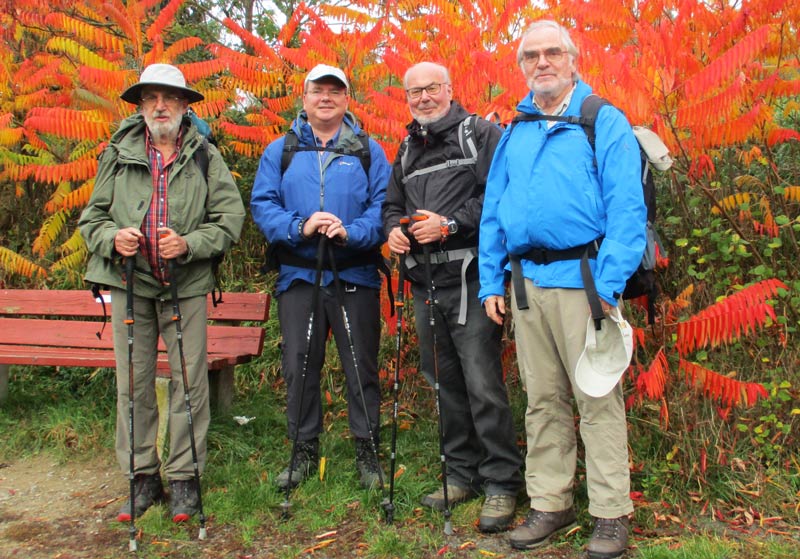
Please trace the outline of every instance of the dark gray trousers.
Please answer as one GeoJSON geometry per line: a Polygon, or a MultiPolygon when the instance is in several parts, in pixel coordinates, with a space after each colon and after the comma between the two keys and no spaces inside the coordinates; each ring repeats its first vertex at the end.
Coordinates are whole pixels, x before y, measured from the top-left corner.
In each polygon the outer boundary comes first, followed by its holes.
{"type": "MultiPolygon", "coordinates": [[[[434,307],[440,393],[440,407],[444,430],[444,444],[449,482],[488,494],[516,494],[522,485],[522,457],[516,445],[516,436],[505,383],[502,376],[501,349],[502,329],[488,318],[478,298],[479,281],[468,279],[468,303],[466,325],[458,324],[461,285],[435,289],[437,302],[434,307]]],[[[425,285],[412,284],[416,325],[419,341],[422,372],[432,385],[434,381],[433,337],[429,321],[429,308],[426,304],[427,292],[425,285]]]]}
{"type": "Polygon", "coordinates": [[[377,439],[379,433],[380,391],[377,362],[380,337],[380,315],[379,290],[345,283],[344,301],[358,368],[357,376],[342,314],[333,285],[321,288],[312,326],[311,342],[302,398],[302,411],[300,407],[303,367],[308,341],[307,337],[311,307],[313,286],[305,282],[298,282],[278,296],[278,308],[282,339],[282,373],[287,386],[287,406],[288,435],[291,440],[299,426],[298,440],[305,441],[317,438],[322,431],[322,410],[320,389],[321,371],[324,361],[326,343],[329,331],[333,333],[346,380],[349,424],[353,437],[369,438],[369,426],[377,439]],[[367,412],[365,417],[359,386],[359,377],[367,412]]]}

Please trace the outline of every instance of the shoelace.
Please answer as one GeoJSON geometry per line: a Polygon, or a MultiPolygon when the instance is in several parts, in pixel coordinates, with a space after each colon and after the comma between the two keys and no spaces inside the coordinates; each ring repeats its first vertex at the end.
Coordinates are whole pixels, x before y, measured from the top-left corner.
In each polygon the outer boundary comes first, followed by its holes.
{"type": "Polygon", "coordinates": [[[618,539],[620,523],[617,519],[608,519],[598,518],[596,521],[595,528],[592,537],[596,539],[604,539],[613,540],[618,539]]]}
{"type": "Polygon", "coordinates": [[[505,500],[505,496],[501,495],[490,495],[486,497],[484,504],[484,508],[488,508],[500,511],[503,506],[505,500]]]}

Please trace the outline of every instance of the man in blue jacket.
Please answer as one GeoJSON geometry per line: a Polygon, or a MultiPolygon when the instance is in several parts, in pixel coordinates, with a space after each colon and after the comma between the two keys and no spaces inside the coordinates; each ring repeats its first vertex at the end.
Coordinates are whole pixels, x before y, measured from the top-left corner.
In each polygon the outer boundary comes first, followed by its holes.
{"type": "MultiPolygon", "coordinates": [[[[573,492],[576,459],[576,442],[571,395],[581,416],[580,433],[585,447],[589,510],[596,524],[587,548],[590,559],[618,558],[627,547],[631,503],[625,411],[620,383],[604,397],[594,398],[582,392],[575,383],[575,367],[584,349],[589,308],[581,274],[581,255],[589,252],[588,262],[604,313],[617,306],[627,279],[640,263],[645,245],[646,210],[641,189],[639,147],[624,115],[612,106],[603,106],[597,115],[594,151],[581,125],[547,120],[520,122],[506,130],[495,153],[487,184],[480,229],[479,256],[481,290],[479,295],[489,317],[500,324],[505,313],[504,286],[507,270],[512,270],[512,305],[520,369],[527,392],[526,429],[527,436],[526,487],[532,506],[525,521],[510,534],[511,546],[522,550],[545,544],[553,534],[574,524],[573,492]]],[[[576,66],[578,51],[565,28],[552,21],[538,21],[525,32],[518,51],[518,60],[530,92],[518,105],[519,113],[579,117],[581,105],[592,89],[578,77],[576,66]]]]}
{"type": "Polygon", "coordinates": [[[275,288],[282,336],[282,371],[287,387],[287,414],[289,439],[298,441],[293,471],[287,467],[276,479],[278,487],[294,486],[316,471],[319,457],[318,438],[322,428],[320,377],[328,332],[333,331],[346,379],[350,430],[355,439],[357,467],[363,487],[377,486],[383,478],[376,452],[379,429],[380,386],[378,376],[378,353],[380,337],[379,274],[380,247],[384,240],[380,213],[390,170],[385,154],[376,142],[366,138],[347,109],[349,84],[342,69],[320,64],[310,71],[304,81],[303,108],[287,135],[272,142],[263,153],[252,190],[251,209],[254,220],[265,236],[279,271],[275,288]],[[335,265],[342,283],[348,324],[345,324],[333,282],[332,268],[328,262],[322,275],[317,308],[311,308],[319,234],[334,246],[335,265]],[[305,382],[302,380],[311,310],[314,316],[305,382]],[[348,341],[348,327],[352,337],[357,368],[348,341]],[[283,170],[288,152],[294,156],[283,170]]]}

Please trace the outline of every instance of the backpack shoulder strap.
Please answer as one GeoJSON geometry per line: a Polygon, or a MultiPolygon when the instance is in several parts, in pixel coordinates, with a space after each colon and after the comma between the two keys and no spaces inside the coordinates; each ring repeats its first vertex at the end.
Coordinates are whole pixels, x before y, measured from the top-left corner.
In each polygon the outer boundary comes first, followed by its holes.
{"type": "Polygon", "coordinates": [[[353,155],[358,157],[366,175],[369,176],[369,171],[371,164],[371,156],[369,142],[369,137],[365,131],[359,130],[357,137],[361,145],[359,149],[355,150],[336,148],[313,146],[299,146],[299,140],[294,130],[290,129],[285,136],[283,149],[281,157],[281,177],[288,168],[295,154],[299,151],[325,151],[335,153],[342,155],[353,155]]]}
{"type": "Polygon", "coordinates": [[[408,134],[403,140],[399,149],[400,151],[400,165],[402,173],[402,181],[404,185],[407,181],[407,177],[406,172],[407,166],[408,152],[410,137],[408,134]]]}
{"type": "Polygon", "coordinates": [[[459,143],[464,159],[477,161],[476,130],[476,123],[477,117],[475,114],[471,114],[462,121],[459,125],[459,143]]]}
{"type": "Polygon", "coordinates": [[[196,163],[202,172],[202,175],[207,181],[209,165],[209,141],[207,137],[203,137],[201,146],[195,151],[193,156],[196,163]]]}
{"type": "Polygon", "coordinates": [[[595,151],[595,142],[596,138],[595,129],[595,125],[598,113],[600,108],[605,105],[612,105],[609,101],[595,94],[591,94],[583,100],[581,107],[581,115],[579,124],[583,127],[588,139],[593,152],[595,151]]]}
{"type": "Polygon", "coordinates": [[[281,159],[281,177],[284,174],[296,152],[299,142],[298,138],[293,129],[289,129],[285,135],[281,159]]]}
{"type": "Polygon", "coordinates": [[[403,141],[402,148],[405,148],[401,157],[401,165],[403,172],[403,184],[405,184],[412,178],[423,175],[454,167],[466,165],[474,165],[477,161],[477,147],[475,143],[475,129],[476,115],[472,114],[459,123],[458,133],[459,143],[462,153],[463,158],[459,159],[451,159],[441,163],[420,169],[418,169],[407,175],[405,173],[407,158],[409,137],[407,136],[403,141]]]}
{"type": "Polygon", "coordinates": [[[361,144],[361,148],[357,154],[366,175],[369,177],[369,171],[371,164],[371,157],[368,134],[363,130],[359,130],[357,136],[361,144]]]}

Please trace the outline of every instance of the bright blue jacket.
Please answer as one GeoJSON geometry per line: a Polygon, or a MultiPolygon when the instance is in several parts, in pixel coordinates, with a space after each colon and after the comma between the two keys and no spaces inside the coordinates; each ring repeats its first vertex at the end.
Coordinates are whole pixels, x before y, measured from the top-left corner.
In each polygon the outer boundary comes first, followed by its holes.
{"type": "MultiPolygon", "coordinates": [[[[327,211],[339,217],[345,225],[348,235],[347,246],[334,245],[336,262],[378,249],[385,240],[380,211],[391,169],[382,148],[373,140],[369,141],[371,161],[368,177],[356,155],[343,155],[330,152],[300,151],[295,153],[288,168],[281,178],[281,161],[285,137],[281,137],[268,145],[261,158],[252,190],[250,208],[255,222],[265,236],[268,243],[282,243],[295,255],[311,261],[315,261],[318,239],[302,239],[297,232],[300,220],[318,211],[327,211]],[[317,157],[322,156],[322,165],[317,157]]],[[[380,279],[375,264],[339,269],[341,281],[367,287],[380,288],[380,279]]],[[[275,286],[276,295],[282,293],[296,280],[314,283],[315,269],[282,265],[275,286]]],[[[360,130],[348,112],[337,136],[328,144],[343,149],[359,150],[362,146],[356,135],[360,130]]],[[[316,143],[305,113],[301,112],[292,125],[301,146],[312,146],[316,143]]],[[[322,278],[322,285],[329,285],[333,280],[332,273],[325,271],[322,278]]]]}
{"type": "MultiPolygon", "coordinates": [[[[583,245],[604,236],[597,259],[589,260],[599,297],[612,305],[623,291],[627,280],[640,264],[645,246],[646,209],[643,198],[640,157],[638,144],[624,115],[614,107],[604,106],[599,111],[596,123],[596,150],[594,154],[581,125],[557,122],[548,130],[546,121],[521,122],[506,130],[495,152],[487,183],[480,228],[479,259],[481,302],[491,295],[504,295],[505,270],[510,270],[508,254],[522,254],[534,248],[562,250],[583,245]]],[[[523,275],[540,288],[583,288],[579,259],[540,264],[522,259],[523,275]]],[[[592,91],[588,85],[579,80],[564,116],[579,116],[582,102],[592,91]]],[[[540,112],[533,104],[531,93],[516,107],[519,112],[535,114],[540,112]]]]}

